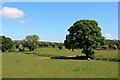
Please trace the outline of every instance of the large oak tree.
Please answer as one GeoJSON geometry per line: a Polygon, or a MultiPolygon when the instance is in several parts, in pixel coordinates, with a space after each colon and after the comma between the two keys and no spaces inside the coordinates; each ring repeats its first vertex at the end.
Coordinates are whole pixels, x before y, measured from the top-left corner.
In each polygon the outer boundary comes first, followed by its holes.
{"type": "Polygon", "coordinates": [[[81,48],[83,49],[82,52],[83,53],[85,54],[87,58],[93,58],[93,55],[96,53],[93,51],[93,47],[91,46],[93,46],[97,45],[95,46],[102,44],[104,41],[104,37],[102,36],[101,29],[98,25],[98,24],[99,23],[94,20],[78,20],[80,21],[76,21],[68,30],[69,34],[67,35],[66,36],[66,40],[64,42],[65,47],[68,49],[72,49],[76,47],[76,46],[81,48]]]}

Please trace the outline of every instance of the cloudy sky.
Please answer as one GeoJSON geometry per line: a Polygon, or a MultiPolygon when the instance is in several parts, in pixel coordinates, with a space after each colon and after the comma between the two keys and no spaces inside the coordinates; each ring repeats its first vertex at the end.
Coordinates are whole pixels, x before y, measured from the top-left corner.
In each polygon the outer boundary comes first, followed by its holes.
{"type": "Polygon", "coordinates": [[[2,19],[2,34],[0,35],[4,35],[10,37],[15,40],[18,39],[22,40],[23,39],[28,35],[34,34],[39,35],[41,41],[54,41],[63,42],[65,38],[65,35],[68,34],[67,30],[75,21],[85,19],[89,19],[96,20],[99,24],[100,28],[102,29],[102,33],[106,38],[107,39],[114,39],[118,38],[118,3],[116,2],[76,2],[78,3],[68,2],[4,2],[2,6],[0,8],[0,16],[2,19]]]}

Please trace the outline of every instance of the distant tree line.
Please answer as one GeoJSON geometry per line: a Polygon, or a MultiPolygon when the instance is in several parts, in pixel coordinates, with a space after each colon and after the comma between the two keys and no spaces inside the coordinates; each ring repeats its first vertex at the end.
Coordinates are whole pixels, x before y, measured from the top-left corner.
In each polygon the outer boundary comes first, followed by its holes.
{"type": "Polygon", "coordinates": [[[120,49],[120,40],[112,40],[106,39],[108,40],[105,40],[103,48],[106,47],[106,49],[118,49],[116,48],[120,49]]]}
{"type": "Polygon", "coordinates": [[[52,48],[59,46],[64,46],[64,44],[63,43],[55,42],[41,42],[40,40],[39,45],[39,47],[54,47],[52,48]]]}
{"type": "MultiPolygon", "coordinates": [[[[39,36],[35,35],[29,35],[23,40],[12,40],[11,38],[4,36],[0,36],[0,50],[3,52],[7,51],[11,52],[15,52],[17,48],[18,49],[20,50],[18,51],[22,51],[26,50],[23,48],[27,48],[31,51],[32,51],[37,48],[54,47],[52,48],[58,47],[56,48],[62,49],[64,45],[67,49],[75,51],[73,50],[75,49],[81,49],[81,45],[80,47],[79,43],[74,44],[76,45],[71,45],[70,47],[70,44],[66,44],[58,42],[47,42],[39,41],[39,36]],[[65,46],[66,45],[68,46],[65,46]]],[[[105,40],[103,44],[99,45],[96,46],[96,45],[91,46],[95,49],[120,49],[120,40],[105,40]]]]}
{"type": "Polygon", "coordinates": [[[4,36],[0,36],[0,50],[3,52],[7,51],[10,52],[15,52],[17,48],[18,49],[20,50],[18,51],[24,51],[26,47],[27,48],[31,51],[32,51],[37,48],[54,47],[52,48],[59,47],[57,48],[62,49],[63,43],[55,42],[47,42],[39,41],[39,36],[37,35],[29,35],[24,38],[26,39],[20,40],[12,40],[11,38],[4,36]]]}
{"type": "MultiPolygon", "coordinates": [[[[93,49],[120,49],[120,40],[115,40],[105,39],[103,43],[102,44],[94,45],[96,44],[92,45],[93,49]]],[[[74,49],[82,49],[81,45],[78,43],[73,44],[75,45],[70,45],[70,42],[69,44],[65,43],[63,44],[66,45],[65,47],[70,50],[74,51],[74,49]]]]}

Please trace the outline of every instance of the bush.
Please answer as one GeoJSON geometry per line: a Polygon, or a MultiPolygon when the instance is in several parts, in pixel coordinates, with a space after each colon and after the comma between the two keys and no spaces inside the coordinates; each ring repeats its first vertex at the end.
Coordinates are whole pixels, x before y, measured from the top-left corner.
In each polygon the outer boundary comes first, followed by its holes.
{"type": "Polygon", "coordinates": [[[118,62],[120,62],[120,59],[118,59],[118,62]]]}
{"type": "Polygon", "coordinates": [[[39,44],[39,47],[44,47],[44,45],[43,44],[39,44]]]}
{"type": "Polygon", "coordinates": [[[55,44],[53,44],[52,46],[54,49],[55,45],[55,44]]]}
{"type": "Polygon", "coordinates": [[[107,58],[102,58],[102,60],[107,60],[107,58]]]}
{"type": "Polygon", "coordinates": [[[117,46],[115,45],[113,45],[113,49],[117,49],[117,46]]]}
{"type": "Polygon", "coordinates": [[[62,49],[62,46],[58,46],[59,49],[62,49]]]}
{"type": "Polygon", "coordinates": [[[44,47],[48,47],[49,45],[48,44],[44,44],[44,47]]]}
{"type": "Polygon", "coordinates": [[[10,52],[15,52],[16,50],[16,46],[14,45],[7,51],[10,52]]]}
{"type": "Polygon", "coordinates": [[[108,45],[105,45],[101,47],[104,49],[108,49],[108,45]]]}

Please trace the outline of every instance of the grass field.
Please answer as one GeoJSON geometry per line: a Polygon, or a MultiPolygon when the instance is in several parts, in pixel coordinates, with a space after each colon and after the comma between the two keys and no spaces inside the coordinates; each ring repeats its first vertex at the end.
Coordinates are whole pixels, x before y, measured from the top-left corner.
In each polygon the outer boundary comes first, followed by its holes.
{"type": "Polygon", "coordinates": [[[0,51],[0,78],[2,78],[2,55],[0,51]]]}
{"type": "MultiPolygon", "coordinates": [[[[36,53],[40,55],[38,57],[37,55],[25,54],[17,52],[10,53],[6,52],[2,54],[3,61],[2,66],[2,77],[5,78],[118,78],[118,62],[112,62],[100,60],[94,60],[90,61],[86,60],[69,60],[51,59],[47,58],[50,56],[63,56],[80,55],[84,55],[80,53],[82,51],[80,50],[70,51],[66,49],[58,50],[60,49],[54,48],[39,48],[32,52],[32,53],[36,54],[36,53]]],[[[95,57],[116,58],[118,57],[118,51],[116,50],[96,50],[95,53],[96,51],[95,57]]],[[[26,53],[30,53],[28,52],[23,52],[26,53]]]]}

